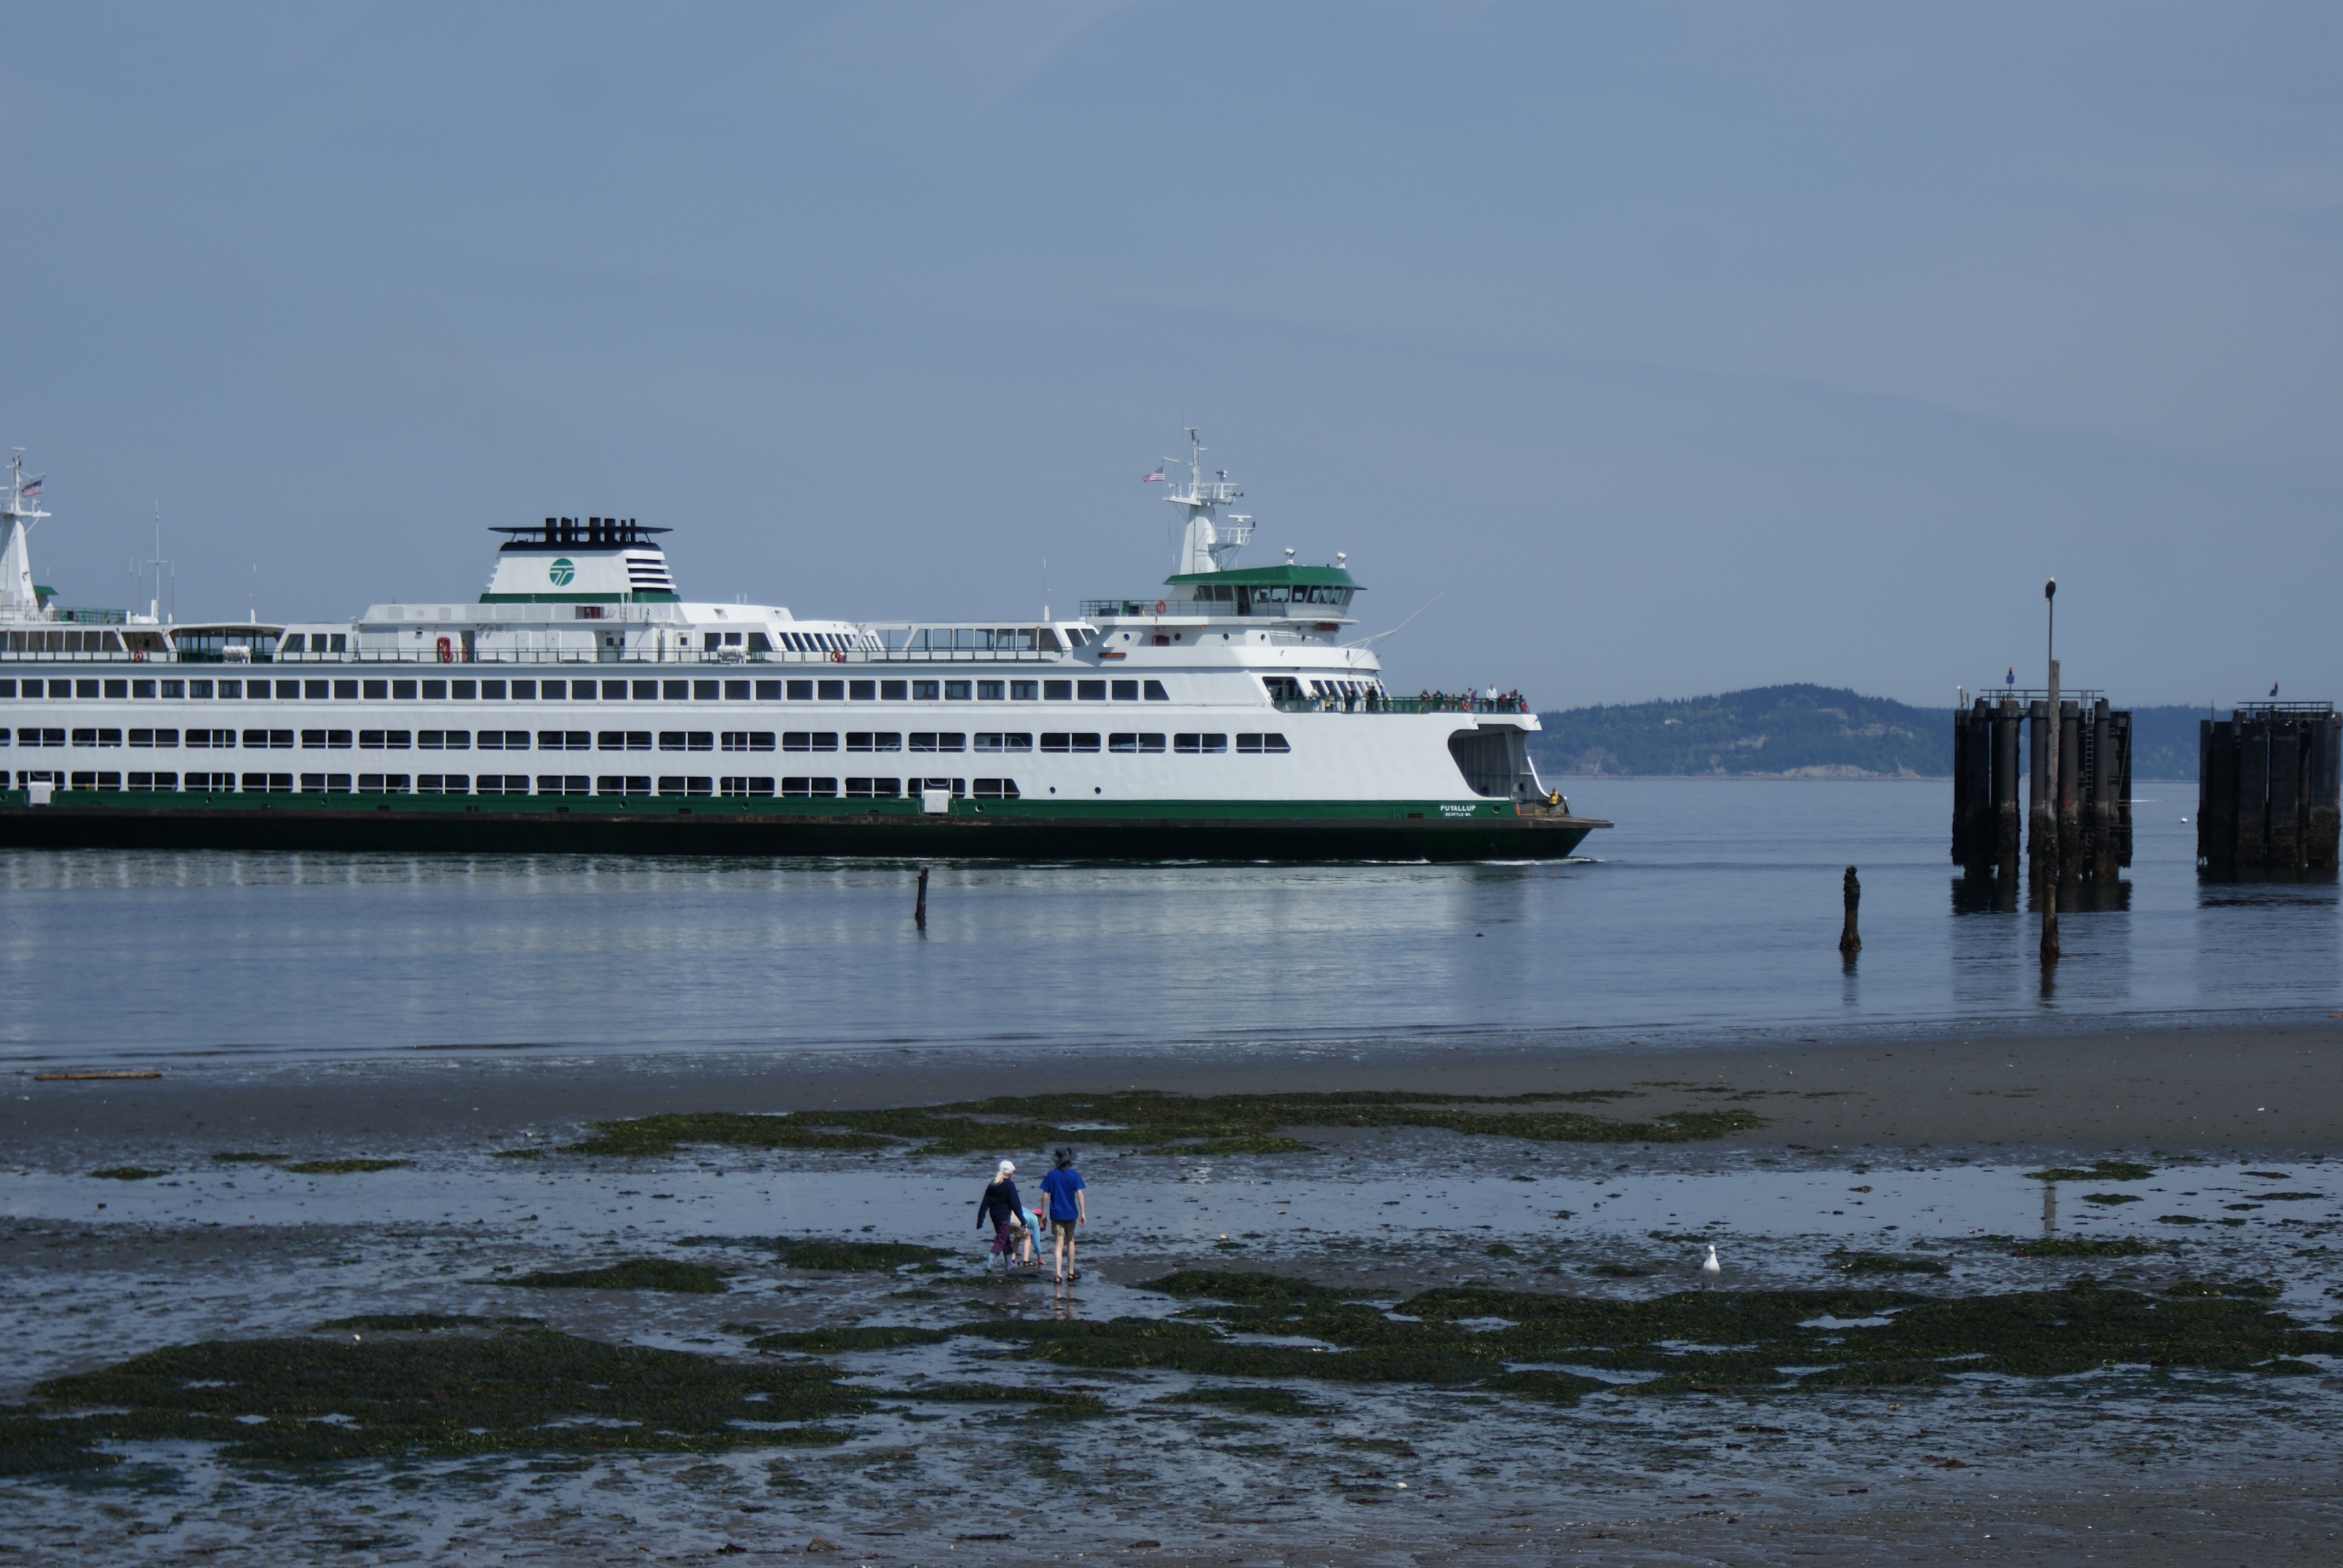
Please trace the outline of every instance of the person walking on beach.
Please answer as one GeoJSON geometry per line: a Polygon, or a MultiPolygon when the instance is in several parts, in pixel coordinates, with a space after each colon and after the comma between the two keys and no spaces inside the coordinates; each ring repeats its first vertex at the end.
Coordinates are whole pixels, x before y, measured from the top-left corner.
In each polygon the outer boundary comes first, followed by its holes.
{"type": "Polygon", "coordinates": [[[1055,1250],[1055,1276],[1058,1283],[1080,1277],[1076,1262],[1076,1233],[1078,1227],[1086,1223],[1085,1183],[1074,1165],[1073,1151],[1065,1147],[1055,1151],[1052,1170],[1042,1179],[1041,1187],[1048,1199],[1048,1212],[1055,1250]]]}
{"type": "Polygon", "coordinates": [[[1012,1264],[1017,1248],[1011,1232],[1020,1226],[1022,1204],[1013,1180],[1014,1163],[1003,1159],[980,1199],[977,1224],[980,1230],[989,1221],[994,1225],[996,1232],[991,1251],[1001,1258],[1004,1271],[1012,1264]]]}

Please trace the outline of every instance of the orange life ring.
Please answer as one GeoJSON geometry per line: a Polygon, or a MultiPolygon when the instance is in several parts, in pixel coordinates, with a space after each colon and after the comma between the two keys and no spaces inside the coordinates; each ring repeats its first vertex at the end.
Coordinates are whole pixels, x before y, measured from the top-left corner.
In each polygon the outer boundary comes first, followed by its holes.
{"type": "Polygon", "coordinates": [[[1154,605],[1154,613],[1160,617],[1167,611],[1167,602],[1159,598],[1154,605]]]}
{"type": "Polygon", "coordinates": [[[832,650],[830,654],[830,662],[841,663],[846,661],[846,654],[840,650],[832,650]]]}
{"type": "Polygon", "coordinates": [[[447,638],[442,637],[437,639],[437,661],[443,664],[454,662],[451,640],[447,638]]]}

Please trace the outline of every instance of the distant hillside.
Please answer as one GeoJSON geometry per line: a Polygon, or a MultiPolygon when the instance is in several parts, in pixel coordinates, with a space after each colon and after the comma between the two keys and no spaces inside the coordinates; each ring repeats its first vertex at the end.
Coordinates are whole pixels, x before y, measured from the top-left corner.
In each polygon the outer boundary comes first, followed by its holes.
{"type": "MultiPolygon", "coordinates": [[[[1951,712],[1859,695],[1852,690],[1801,684],[1762,688],[1682,700],[1580,709],[1541,714],[1544,731],[1531,739],[1539,771],[1547,776],[1756,776],[1825,778],[1949,778],[1952,768],[1951,712]]],[[[2134,709],[2135,779],[2195,779],[2197,772],[2197,723],[2206,709],[2157,706],[2134,709]]]]}

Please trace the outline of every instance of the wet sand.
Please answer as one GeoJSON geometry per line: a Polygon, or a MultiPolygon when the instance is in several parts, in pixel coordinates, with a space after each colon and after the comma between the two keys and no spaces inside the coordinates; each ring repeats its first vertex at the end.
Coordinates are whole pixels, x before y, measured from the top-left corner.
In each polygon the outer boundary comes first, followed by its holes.
{"type": "MultiPolygon", "coordinates": [[[[1037,1053],[1014,1070],[916,1050],[803,1060],[565,1060],[484,1051],[266,1073],[173,1066],[157,1081],[10,1083],[0,1119],[10,1162],[0,1235],[0,1322],[14,1351],[0,1402],[23,1400],[35,1381],[173,1344],[303,1334],[357,1312],[526,1313],[581,1337],[739,1358],[755,1331],[1161,1317],[1180,1305],[1140,1288],[1174,1268],[1267,1270],[1391,1302],[1456,1284],[1640,1301],[1696,1287],[1701,1238],[1724,1237],[1733,1290],[1835,1289],[1845,1250],[1921,1251],[1950,1271],[1862,1282],[1948,1295],[2048,1289],[2085,1273],[2151,1294],[2186,1279],[2271,1280],[2299,1322],[2335,1316],[2343,1192],[2330,1178],[2343,1103],[2343,1028],[1841,1043],[1565,1057],[1488,1040],[1371,1051],[1037,1053]],[[498,1160],[495,1151],[566,1141],[589,1121],[673,1111],[813,1111],[1131,1086],[1207,1094],[1367,1089],[1488,1095],[1629,1091],[1592,1113],[1640,1120],[1730,1103],[1765,1125],[1710,1141],[1640,1145],[1536,1143],[1420,1131],[1302,1130],[1322,1153],[1198,1159],[1094,1149],[1088,1278],[1062,1296],[1041,1280],[980,1283],[969,1208],[990,1158],[694,1148],[659,1157],[498,1160]],[[940,1272],[824,1276],[785,1268],[759,1236],[814,1233],[916,1241],[950,1250],[940,1272]],[[514,1289],[516,1273],[645,1257],[720,1264],[723,1295],[514,1289]],[[2107,1203],[2024,1176],[2029,1165],[2122,1156],[2155,1164],[2107,1203]],[[337,1177],[212,1161],[224,1149],[411,1159],[404,1169],[337,1177]],[[2015,1256],[2013,1236],[2149,1239],[2154,1253],[2072,1261],[2015,1256]],[[117,1162],[163,1171],[146,1181],[94,1179],[117,1162]]],[[[801,1555],[818,1536],[844,1562],[1011,1563],[1091,1556],[1220,1563],[2096,1562],[2329,1563],[2343,1552],[2330,1453],[2343,1432],[2343,1366],[2288,1377],[2127,1369],[1914,1389],[1591,1396],[1567,1407],[1418,1385],[1304,1382],[1306,1416],[1178,1404],[1196,1379],[1155,1368],[1078,1372],[1018,1360],[985,1338],[822,1356],[889,1397],[837,1448],[350,1462],[324,1476],[226,1462],[198,1443],[149,1444],[112,1472],[0,1478],[0,1563],[603,1563],[801,1555]],[[920,1404],[920,1384],[980,1381],[1092,1391],[1112,1413],[1078,1422],[1037,1410],[920,1404]]]]}
{"type": "Polygon", "coordinates": [[[569,1059],[504,1052],[429,1051],[397,1060],[252,1072],[222,1066],[167,1066],[156,1081],[37,1082],[19,1072],[0,1106],[0,1142],[21,1151],[59,1141],[124,1146],[173,1135],[442,1142],[665,1111],[777,1111],[925,1104],[1001,1095],[1139,1088],[1196,1095],[1369,1090],[1484,1095],[1622,1090],[1638,1094],[1616,1107],[1639,1118],[1713,1102],[1717,1091],[1746,1093],[1766,1125],[1728,1140],[1737,1147],[1994,1148],[2087,1151],[2152,1148],[2211,1155],[2259,1150],[2322,1152],[2343,1147],[2343,1026],[2288,1030],[2175,1029],[2125,1034],[2040,1035],[1861,1042],[1777,1041],[1746,1047],[1583,1054],[1498,1039],[1229,1050],[990,1054],[980,1066],[927,1048],[809,1054],[569,1059]]]}

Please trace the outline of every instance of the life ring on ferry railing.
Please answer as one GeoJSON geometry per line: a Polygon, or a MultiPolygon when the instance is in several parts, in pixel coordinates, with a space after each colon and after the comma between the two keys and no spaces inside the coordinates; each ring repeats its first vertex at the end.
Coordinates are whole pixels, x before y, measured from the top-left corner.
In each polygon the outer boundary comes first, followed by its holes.
{"type": "Polygon", "coordinates": [[[437,662],[444,664],[454,662],[451,639],[445,637],[437,638],[437,662]]]}
{"type": "Polygon", "coordinates": [[[1167,604],[1165,600],[1160,599],[1154,602],[1154,614],[1161,616],[1167,612],[1167,604]]]}
{"type": "Polygon", "coordinates": [[[841,650],[831,650],[829,656],[830,663],[841,663],[846,661],[846,654],[841,650]]]}

